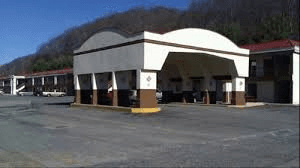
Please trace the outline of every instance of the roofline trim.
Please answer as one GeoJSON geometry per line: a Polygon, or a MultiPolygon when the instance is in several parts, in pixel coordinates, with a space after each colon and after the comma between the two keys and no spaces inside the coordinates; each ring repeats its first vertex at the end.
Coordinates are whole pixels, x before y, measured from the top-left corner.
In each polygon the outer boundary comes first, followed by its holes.
{"type": "Polygon", "coordinates": [[[250,49],[250,55],[253,54],[259,54],[273,52],[277,52],[286,51],[295,50],[294,47],[290,47],[288,48],[274,49],[263,50],[259,51],[251,51],[250,49]]]}
{"type": "Polygon", "coordinates": [[[235,55],[240,56],[249,57],[249,55],[247,54],[238,53],[234,52],[224,51],[214,49],[210,49],[206,48],[198,47],[187,45],[180,44],[167,42],[160,41],[148,39],[138,39],[140,40],[136,40],[118,44],[104,47],[100,48],[93,49],[76,53],[73,54],[73,56],[77,56],[90,53],[102,51],[117,48],[132,45],[142,43],[149,43],[161,45],[168,46],[183,48],[188,49],[192,49],[196,50],[213,52],[227,54],[235,55]]]}

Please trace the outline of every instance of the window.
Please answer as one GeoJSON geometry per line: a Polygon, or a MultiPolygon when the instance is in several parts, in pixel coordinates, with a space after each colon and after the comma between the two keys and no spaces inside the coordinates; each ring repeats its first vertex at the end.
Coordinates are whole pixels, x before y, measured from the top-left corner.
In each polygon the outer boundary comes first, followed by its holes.
{"type": "Polygon", "coordinates": [[[271,59],[264,59],[264,76],[273,76],[273,71],[274,73],[273,66],[273,60],[271,59]]]}

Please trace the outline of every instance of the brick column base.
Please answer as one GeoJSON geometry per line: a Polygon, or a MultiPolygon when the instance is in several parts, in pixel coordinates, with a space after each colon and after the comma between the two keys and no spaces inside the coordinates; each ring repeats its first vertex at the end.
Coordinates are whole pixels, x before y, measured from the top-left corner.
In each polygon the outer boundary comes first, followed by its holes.
{"type": "Polygon", "coordinates": [[[138,89],[137,92],[137,102],[136,107],[139,108],[156,108],[158,107],[156,97],[156,90],[154,89],[138,89]]]}
{"type": "Polygon", "coordinates": [[[80,90],[76,90],[75,93],[75,103],[80,104],[81,104],[81,91],[80,90]]]}
{"type": "Polygon", "coordinates": [[[93,105],[97,105],[98,103],[98,97],[97,90],[93,90],[92,103],[93,105]]]}
{"type": "Polygon", "coordinates": [[[116,90],[112,90],[112,106],[118,106],[118,91],[116,90]]]}
{"type": "Polygon", "coordinates": [[[246,104],[245,99],[245,92],[241,91],[232,91],[232,99],[231,103],[234,105],[244,105],[246,104]]]}

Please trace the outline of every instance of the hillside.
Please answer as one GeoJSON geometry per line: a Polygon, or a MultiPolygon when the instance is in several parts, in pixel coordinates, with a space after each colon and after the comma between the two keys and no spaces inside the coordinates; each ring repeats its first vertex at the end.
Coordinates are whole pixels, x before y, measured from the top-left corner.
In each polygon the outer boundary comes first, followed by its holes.
{"type": "Polygon", "coordinates": [[[148,9],[142,8],[134,8],[122,13],[116,13],[109,16],[100,18],[82,25],[70,28],[66,30],[58,36],[52,39],[40,46],[35,54],[21,57],[11,62],[0,67],[0,75],[16,74],[27,72],[35,72],[49,70],[60,69],[72,67],[72,56],[73,50],[81,46],[84,41],[94,34],[107,27],[114,28],[132,34],[143,31],[148,31],[162,33],[178,29],[191,27],[208,29],[217,32],[226,36],[238,45],[240,45],[265,41],[298,37],[299,31],[299,0],[253,0],[249,1],[231,0],[213,0],[205,2],[195,0],[190,3],[188,10],[181,10],[162,7],[155,7],[148,9]]]}

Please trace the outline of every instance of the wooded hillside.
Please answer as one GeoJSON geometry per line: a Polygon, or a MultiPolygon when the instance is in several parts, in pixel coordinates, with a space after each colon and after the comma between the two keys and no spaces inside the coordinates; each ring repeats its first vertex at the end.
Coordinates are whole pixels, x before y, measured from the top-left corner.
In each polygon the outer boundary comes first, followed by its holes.
{"type": "Polygon", "coordinates": [[[148,31],[162,33],[183,28],[202,28],[212,30],[224,35],[230,39],[238,45],[240,45],[287,38],[299,40],[299,0],[214,0],[202,1],[192,0],[187,10],[172,9],[164,7],[155,7],[148,9],[142,7],[138,8],[134,8],[122,13],[116,13],[109,16],[100,18],[82,25],[70,28],[66,30],[58,36],[52,39],[40,46],[35,54],[21,57],[7,64],[0,67],[0,75],[17,74],[27,72],[26,73],[67,68],[74,66],[72,56],[73,50],[81,46],[88,38],[102,29],[108,27],[117,29],[132,34],[143,31],[148,31]]]}

